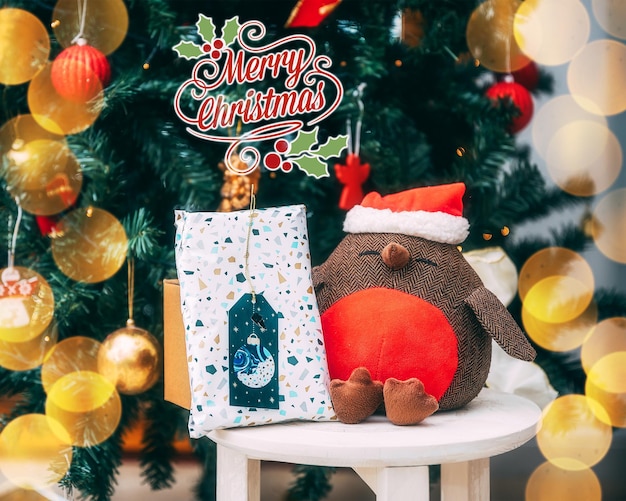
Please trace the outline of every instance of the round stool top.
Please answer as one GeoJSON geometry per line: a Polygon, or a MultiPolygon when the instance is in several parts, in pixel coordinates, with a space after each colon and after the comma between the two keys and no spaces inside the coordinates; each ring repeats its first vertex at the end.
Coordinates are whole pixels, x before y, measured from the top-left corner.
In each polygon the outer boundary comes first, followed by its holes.
{"type": "Polygon", "coordinates": [[[541,411],[532,401],[515,395],[484,389],[474,400],[461,409],[435,413],[416,426],[395,426],[383,416],[372,416],[362,423],[350,425],[339,422],[313,422],[297,421],[252,427],[215,430],[209,434],[209,438],[221,445],[238,451],[253,459],[325,466],[369,467],[392,466],[413,466],[452,463],[490,457],[515,449],[531,439],[535,434],[541,411]]]}

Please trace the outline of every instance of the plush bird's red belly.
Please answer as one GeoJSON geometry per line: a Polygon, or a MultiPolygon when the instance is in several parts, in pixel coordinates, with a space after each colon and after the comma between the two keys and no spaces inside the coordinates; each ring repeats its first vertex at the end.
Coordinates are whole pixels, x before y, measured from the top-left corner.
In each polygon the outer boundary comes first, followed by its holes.
{"type": "Polygon", "coordinates": [[[403,380],[415,377],[421,380],[427,392],[440,400],[452,381],[458,365],[457,337],[448,321],[439,308],[417,297],[397,290],[382,288],[371,288],[354,293],[339,300],[324,312],[321,318],[331,378],[347,380],[355,367],[367,367],[374,380],[384,381],[391,377],[403,380]]]}

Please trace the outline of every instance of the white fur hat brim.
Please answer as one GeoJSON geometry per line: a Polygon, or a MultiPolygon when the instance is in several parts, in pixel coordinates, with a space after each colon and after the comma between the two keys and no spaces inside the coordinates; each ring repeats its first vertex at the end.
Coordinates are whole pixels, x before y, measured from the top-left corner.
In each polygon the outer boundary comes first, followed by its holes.
{"type": "Polygon", "coordinates": [[[357,205],[348,211],[343,226],[344,231],[348,233],[396,233],[425,238],[437,242],[451,244],[458,244],[464,241],[469,233],[469,221],[463,217],[453,215],[444,212],[412,211],[395,212],[389,209],[379,209],[357,205]]]}

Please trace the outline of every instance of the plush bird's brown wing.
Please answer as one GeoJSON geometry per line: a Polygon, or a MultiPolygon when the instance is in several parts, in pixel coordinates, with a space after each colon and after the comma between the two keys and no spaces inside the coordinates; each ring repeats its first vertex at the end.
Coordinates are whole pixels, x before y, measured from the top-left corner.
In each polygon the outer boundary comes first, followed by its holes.
{"type": "Polygon", "coordinates": [[[516,358],[526,361],[530,361],[534,360],[536,353],[515,321],[506,308],[494,294],[484,287],[479,287],[473,291],[465,301],[471,308],[482,327],[503,349],[506,353],[516,358]]]}

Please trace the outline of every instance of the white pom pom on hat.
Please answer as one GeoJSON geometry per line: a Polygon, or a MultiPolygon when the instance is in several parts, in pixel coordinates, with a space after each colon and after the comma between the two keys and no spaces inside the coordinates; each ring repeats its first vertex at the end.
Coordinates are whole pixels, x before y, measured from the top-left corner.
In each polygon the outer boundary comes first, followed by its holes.
{"type": "Polygon", "coordinates": [[[469,222],[462,216],[465,187],[464,182],[416,188],[393,194],[382,196],[378,193],[372,192],[366,195],[361,203],[348,211],[343,228],[346,233],[396,233],[420,237],[441,243],[458,244],[464,241],[469,233],[469,222]]]}

